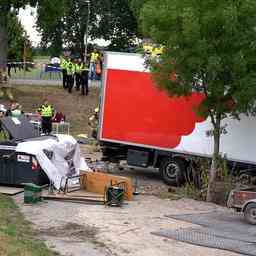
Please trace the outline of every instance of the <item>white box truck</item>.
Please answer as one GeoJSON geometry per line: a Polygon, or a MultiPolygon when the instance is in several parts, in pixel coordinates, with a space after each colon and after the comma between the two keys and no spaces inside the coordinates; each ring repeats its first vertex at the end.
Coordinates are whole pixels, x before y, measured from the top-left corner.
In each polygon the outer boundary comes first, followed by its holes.
{"type": "MultiPolygon", "coordinates": [[[[183,182],[190,160],[197,157],[211,158],[213,151],[213,137],[206,135],[213,128],[209,119],[204,119],[196,114],[196,108],[203,99],[203,95],[195,93],[188,97],[179,97],[171,98],[163,91],[157,88],[152,79],[150,72],[146,69],[143,56],[139,54],[107,52],[105,56],[102,91],[100,109],[100,120],[98,138],[102,146],[105,159],[114,160],[126,159],[129,165],[134,166],[159,168],[162,177],[166,183],[173,185],[183,182]]],[[[221,136],[220,153],[224,155],[230,164],[244,169],[253,169],[256,165],[256,119],[242,114],[239,121],[228,117],[222,121],[222,126],[227,125],[226,129],[227,133],[221,136]]]]}

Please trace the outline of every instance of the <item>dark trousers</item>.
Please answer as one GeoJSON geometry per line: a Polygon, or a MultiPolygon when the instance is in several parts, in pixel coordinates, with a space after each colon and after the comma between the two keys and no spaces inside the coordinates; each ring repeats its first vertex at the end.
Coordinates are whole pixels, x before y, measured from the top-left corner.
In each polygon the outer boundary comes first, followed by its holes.
{"type": "Polygon", "coordinates": [[[67,70],[63,69],[62,71],[63,79],[63,88],[66,89],[68,87],[67,82],[67,70]]]}
{"type": "Polygon", "coordinates": [[[76,73],[75,76],[76,86],[76,90],[79,91],[80,90],[81,80],[81,74],[76,73]]]}
{"type": "Polygon", "coordinates": [[[87,96],[89,92],[88,81],[89,71],[83,71],[81,75],[81,93],[82,95],[86,95],[87,96]]]}
{"type": "Polygon", "coordinates": [[[42,132],[45,134],[50,134],[52,130],[52,121],[51,119],[53,118],[49,117],[42,117],[42,121],[41,124],[42,128],[42,132]]]}
{"type": "Polygon", "coordinates": [[[72,91],[72,89],[74,85],[74,76],[72,75],[67,75],[67,78],[68,90],[70,94],[72,91]]]}

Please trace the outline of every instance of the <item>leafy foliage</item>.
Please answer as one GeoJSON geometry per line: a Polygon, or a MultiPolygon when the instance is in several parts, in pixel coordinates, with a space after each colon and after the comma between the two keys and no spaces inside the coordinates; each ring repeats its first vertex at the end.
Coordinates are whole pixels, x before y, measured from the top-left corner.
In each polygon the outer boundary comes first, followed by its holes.
{"type": "MultiPolygon", "coordinates": [[[[86,1],[76,0],[67,1],[61,0],[60,1],[54,0],[45,5],[45,2],[39,3],[38,14],[39,14],[37,24],[39,29],[42,33],[44,46],[51,46],[55,51],[59,51],[58,45],[59,47],[63,44],[77,52],[84,53],[84,37],[86,29],[86,23],[88,15],[88,4],[86,1]],[[55,7],[59,5],[59,9],[55,7]]],[[[90,1],[90,11],[89,32],[89,36],[92,40],[100,38],[111,41],[111,48],[121,50],[132,46],[136,34],[137,26],[136,20],[128,5],[128,0],[98,0],[96,1],[90,1]]]]}
{"type": "Polygon", "coordinates": [[[238,0],[234,1],[211,1],[213,0],[199,1],[195,0],[189,1],[163,0],[161,1],[150,1],[144,7],[142,14],[142,21],[144,32],[157,42],[166,45],[166,49],[162,59],[161,65],[153,65],[153,69],[157,74],[156,78],[160,85],[164,88],[172,95],[186,95],[194,91],[204,92],[207,97],[203,104],[205,109],[213,114],[219,113],[224,114],[231,111],[227,106],[227,101],[233,99],[237,102],[232,109],[232,113],[252,111],[256,97],[256,80],[255,69],[256,54],[255,50],[256,34],[255,28],[256,18],[254,14],[256,7],[256,2],[252,0],[242,1],[238,0]],[[174,72],[177,74],[178,79],[174,81],[170,79],[170,74],[174,72]]]}
{"type": "Polygon", "coordinates": [[[209,116],[213,125],[214,151],[210,175],[207,199],[211,201],[218,164],[220,140],[222,128],[220,121],[230,114],[238,118],[239,113],[254,113],[256,96],[256,75],[255,70],[256,66],[256,18],[255,14],[256,8],[256,1],[252,0],[203,0],[163,0],[159,1],[149,0],[143,6],[140,17],[144,34],[150,37],[156,42],[166,46],[164,53],[160,62],[152,61],[151,66],[155,79],[159,85],[171,95],[179,96],[188,95],[195,91],[205,94],[205,99],[202,103],[199,110],[205,116],[209,116]],[[175,80],[172,75],[176,74],[175,80]]]}
{"type": "Polygon", "coordinates": [[[7,26],[8,38],[8,60],[11,61],[20,61],[23,59],[24,49],[24,44],[26,48],[26,60],[32,60],[32,46],[25,31],[22,26],[15,13],[11,12],[8,15],[8,22],[7,26]]]}
{"type": "Polygon", "coordinates": [[[7,59],[7,50],[8,46],[7,29],[8,24],[7,20],[9,12],[12,10],[12,12],[17,12],[18,8],[24,7],[27,4],[35,5],[37,1],[33,0],[2,0],[0,3],[0,14],[1,12],[0,19],[0,84],[7,81],[6,71],[7,59]]]}

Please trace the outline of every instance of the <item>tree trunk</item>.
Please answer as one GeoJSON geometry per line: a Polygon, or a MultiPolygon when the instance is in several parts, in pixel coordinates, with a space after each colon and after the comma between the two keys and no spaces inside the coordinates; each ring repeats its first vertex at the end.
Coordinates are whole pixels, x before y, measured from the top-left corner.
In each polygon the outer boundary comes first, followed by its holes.
{"type": "Polygon", "coordinates": [[[0,18],[0,86],[2,86],[2,84],[6,82],[7,78],[6,70],[7,64],[7,46],[8,42],[7,33],[7,11],[5,12],[4,10],[4,13],[1,13],[0,18]]]}
{"type": "Polygon", "coordinates": [[[220,143],[221,123],[221,114],[217,114],[216,119],[216,121],[214,125],[214,132],[213,130],[214,136],[214,149],[211,167],[209,175],[208,185],[207,196],[206,200],[209,202],[212,202],[214,197],[215,190],[216,176],[219,165],[219,153],[220,143]]]}

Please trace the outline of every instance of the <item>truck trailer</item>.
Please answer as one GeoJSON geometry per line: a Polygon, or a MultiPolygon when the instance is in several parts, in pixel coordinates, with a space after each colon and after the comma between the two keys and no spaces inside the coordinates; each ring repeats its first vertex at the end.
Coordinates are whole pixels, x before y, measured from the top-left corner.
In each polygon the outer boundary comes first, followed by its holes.
{"type": "MultiPolygon", "coordinates": [[[[110,52],[106,52],[104,61],[103,80],[101,91],[100,112],[98,138],[102,147],[103,157],[111,161],[127,160],[129,166],[158,168],[164,181],[172,186],[183,183],[189,169],[190,163],[196,159],[201,158],[211,159],[213,151],[213,137],[208,134],[213,128],[209,118],[199,117],[196,110],[204,98],[202,94],[196,92],[187,97],[171,97],[164,91],[159,89],[153,80],[151,74],[145,65],[145,60],[142,55],[138,54],[110,52]]],[[[223,120],[221,125],[225,128],[226,133],[221,135],[220,154],[234,167],[252,170],[256,167],[256,138],[255,134],[256,128],[256,118],[251,116],[240,115],[240,121],[229,117],[223,120]]]]}

